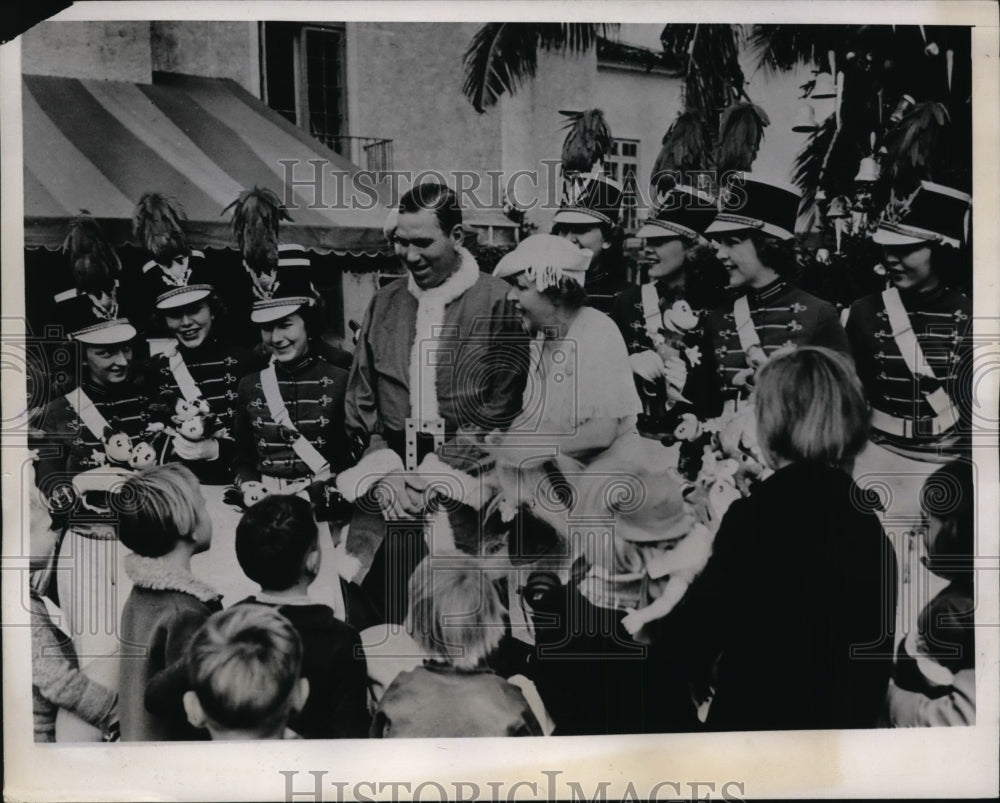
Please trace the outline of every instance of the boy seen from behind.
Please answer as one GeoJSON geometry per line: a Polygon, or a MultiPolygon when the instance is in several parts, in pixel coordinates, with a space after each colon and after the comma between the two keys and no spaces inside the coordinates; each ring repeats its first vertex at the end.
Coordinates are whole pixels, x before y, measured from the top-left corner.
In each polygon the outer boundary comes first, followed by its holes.
{"type": "Polygon", "coordinates": [[[320,553],[317,527],[309,501],[296,496],[272,494],[255,504],[243,516],[236,530],[236,555],[244,573],[261,587],[261,592],[241,602],[269,606],[288,619],[298,632],[303,644],[303,677],[309,680],[311,692],[303,709],[291,718],[290,727],[304,738],[366,738],[370,722],[367,704],[367,668],[359,634],[351,627],[335,617],[332,607],[311,600],[307,591],[320,570],[320,553]]]}
{"type": "Polygon", "coordinates": [[[208,619],[192,640],[187,659],[187,666],[190,689],[184,695],[184,705],[190,725],[208,730],[213,740],[240,740],[297,738],[297,734],[287,728],[289,718],[302,709],[309,694],[309,681],[301,677],[302,645],[294,626],[272,608],[258,605],[237,605],[208,619]]]}

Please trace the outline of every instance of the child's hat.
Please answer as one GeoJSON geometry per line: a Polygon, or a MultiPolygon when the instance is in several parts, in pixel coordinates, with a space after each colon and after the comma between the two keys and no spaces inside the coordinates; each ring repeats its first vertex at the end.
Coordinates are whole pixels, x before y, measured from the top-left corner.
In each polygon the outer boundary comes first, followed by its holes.
{"type": "Polygon", "coordinates": [[[615,536],[633,542],[652,542],[677,540],[686,535],[695,524],[694,515],[685,504],[680,483],[670,463],[670,452],[657,441],[636,436],[621,439],[596,459],[581,473],[575,477],[569,472],[564,472],[578,494],[571,518],[581,521],[609,521],[615,536]]]}

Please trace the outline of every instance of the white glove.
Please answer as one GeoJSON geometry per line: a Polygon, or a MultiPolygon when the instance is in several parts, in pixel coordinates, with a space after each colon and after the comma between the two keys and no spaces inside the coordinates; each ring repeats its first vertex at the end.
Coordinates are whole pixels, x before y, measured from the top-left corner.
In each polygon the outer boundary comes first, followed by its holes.
{"type": "Polygon", "coordinates": [[[663,365],[663,373],[669,385],[682,391],[687,379],[687,368],[681,357],[671,357],[663,365]]]}
{"type": "Polygon", "coordinates": [[[630,355],[630,359],[633,373],[645,380],[649,382],[653,382],[664,376],[664,363],[660,356],[651,350],[647,350],[630,355]]]}
{"type": "Polygon", "coordinates": [[[175,453],[183,460],[190,461],[210,461],[219,458],[219,442],[214,438],[207,438],[195,441],[190,440],[180,435],[176,435],[172,442],[175,453]]]}

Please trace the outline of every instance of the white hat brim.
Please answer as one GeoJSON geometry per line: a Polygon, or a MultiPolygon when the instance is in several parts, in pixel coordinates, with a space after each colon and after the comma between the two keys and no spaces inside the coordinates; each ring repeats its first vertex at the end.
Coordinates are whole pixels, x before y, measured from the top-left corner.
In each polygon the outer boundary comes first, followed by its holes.
{"type": "Polygon", "coordinates": [[[712,234],[726,233],[736,231],[751,231],[758,230],[751,226],[746,224],[720,220],[716,220],[709,225],[704,232],[706,236],[712,234]]]}
{"type": "Polygon", "coordinates": [[[884,246],[900,246],[913,245],[932,242],[931,239],[908,235],[884,229],[877,229],[872,236],[872,241],[876,244],[884,246]]]}
{"type": "Polygon", "coordinates": [[[268,304],[267,306],[255,307],[251,312],[251,321],[256,324],[261,324],[275,321],[297,312],[303,307],[307,305],[309,300],[304,298],[302,299],[291,298],[289,299],[283,299],[281,303],[268,304]]]}
{"type": "Polygon", "coordinates": [[[641,239],[683,239],[686,235],[680,233],[650,222],[646,222],[641,225],[634,236],[641,239]]]}
{"type": "Polygon", "coordinates": [[[163,294],[157,299],[156,306],[158,310],[167,310],[174,309],[196,303],[203,300],[213,293],[210,288],[190,288],[185,292],[180,292],[173,294],[163,294]]]}
{"type": "Polygon", "coordinates": [[[70,337],[79,342],[89,345],[108,345],[127,342],[135,338],[138,332],[128,321],[113,321],[103,326],[90,327],[79,332],[71,333],[70,337]]]}
{"type": "Polygon", "coordinates": [[[607,222],[596,214],[576,209],[563,209],[556,212],[554,219],[554,223],[581,224],[598,225],[607,222]]]}
{"type": "Polygon", "coordinates": [[[744,223],[717,219],[707,227],[704,233],[707,238],[712,235],[740,231],[757,231],[777,238],[781,240],[791,240],[795,237],[794,233],[775,225],[761,221],[759,226],[755,226],[744,223]]]}

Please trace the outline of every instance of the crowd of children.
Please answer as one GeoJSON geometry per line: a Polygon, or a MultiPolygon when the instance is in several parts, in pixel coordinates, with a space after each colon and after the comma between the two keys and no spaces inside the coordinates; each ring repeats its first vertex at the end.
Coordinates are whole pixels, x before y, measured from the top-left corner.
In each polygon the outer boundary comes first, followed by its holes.
{"type": "Polygon", "coordinates": [[[616,213],[602,189],[560,212],[568,234],[530,236],[485,275],[465,247],[456,194],[442,186],[405,194],[389,237],[410,274],[375,294],[353,357],[322,340],[322,315],[304,251],[278,242],[280,203],[265,190],[242,194],[234,221],[244,257],[243,308],[261,338],[256,350],[233,344],[204,256],[183,244],[142,267],[147,309],[132,320],[118,313],[114,260],[93,241],[77,262],[104,277],[58,294],[67,329],[81,356],[80,384],[36,411],[37,483],[31,490],[33,675],[37,741],[506,736],[971,724],[975,718],[973,481],[968,452],[969,398],[957,380],[968,357],[968,298],[946,287],[941,240],[968,204],[949,190],[925,183],[902,215],[878,224],[892,287],[849,308],[846,333],[831,305],[792,286],[795,192],[747,177],[740,211],[706,211],[698,193],[676,187],[642,229],[657,260],[650,282],[620,297],[613,320],[585,302],[594,253],[573,237],[616,213]],[[922,510],[927,569],[949,583],[927,604],[912,631],[897,626],[900,579],[914,567],[883,529],[885,506],[865,482],[901,466],[927,482],[918,498],[909,485],[890,504],[922,510]],[[707,238],[713,239],[733,297],[706,286],[707,238]],[[454,349],[430,360],[418,332],[454,349]],[[137,337],[139,322],[153,317],[145,345],[137,337]]]}
{"type": "MultiPolygon", "coordinates": [[[[714,554],[673,617],[669,617],[645,662],[623,661],[625,640],[595,653],[596,638],[570,634],[569,643],[558,644],[539,627],[541,650],[518,666],[531,680],[501,670],[502,643],[511,638],[497,575],[472,556],[457,552],[427,556],[410,578],[406,634],[374,628],[365,647],[357,631],[308,595],[321,561],[312,507],[300,496],[272,494],[249,508],[237,526],[235,547],[240,566],[261,591],[222,610],[219,594],[191,573],[191,557],[212,547],[213,529],[194,475],[179,463],[155,466],[129,477],[115,491],[120,540],[131,550],[125,565],[133,586],[122,612],[119,684],[116,692],[83,675],[70,641],[52,620],[48,598],[32,593],[36,740],[56,740],[56,711],[87,722],[110,740],[151,740],[541,735],[554,730],[572,732],[579,715],[562,718],[562,701],[581,709],[580,692],[598,692],[623,671],[659,672],[654,695],[640,685],[614,692],[625,723],[655,717],[676,674],[676,656],[663,656],[663,645],[684,643],[683,659],[696,668],[682,677],[702,680],[701,694],[714,696],[707,725],[714,728],[862,727],[879,721],[894,725],[974,724],[975,701],[972,569],[973,484],[968,461],[949,462],[927,480],[920,499],[926,520],[926,566],[950,582],[921,612],[919,630],[901,644],[890,682],[882,595],[895,596],[895,559],[872,511],[855,507],[851,479],[804,458],[810,449],[825,448],[834,463],[859,446],[864,429],[860,391],[853,389],[842,357],[808,347],[771,362],[761,377],[758,420],[776,472],[748,499],[733,506],[722,523],[714,554]],[[782,391],[790,374],[835,419],[837,409],[847,410],[844,434],[823,441],[802,426],[803,412],[782,391]],[[379,636],[384,643],[372,653],[390,657],[391,674],[366,668],[366,648],[379,636]],[[863,644],[870,653],[864,661],[847,657],[848,646],[863,644]]],[[[52,530],[41,526],[33,543],[35,576],[42,579],[50,563],[52,530]]],[[[695,721],[674,719],[676,729],[692,729],[695,721]]]]}

